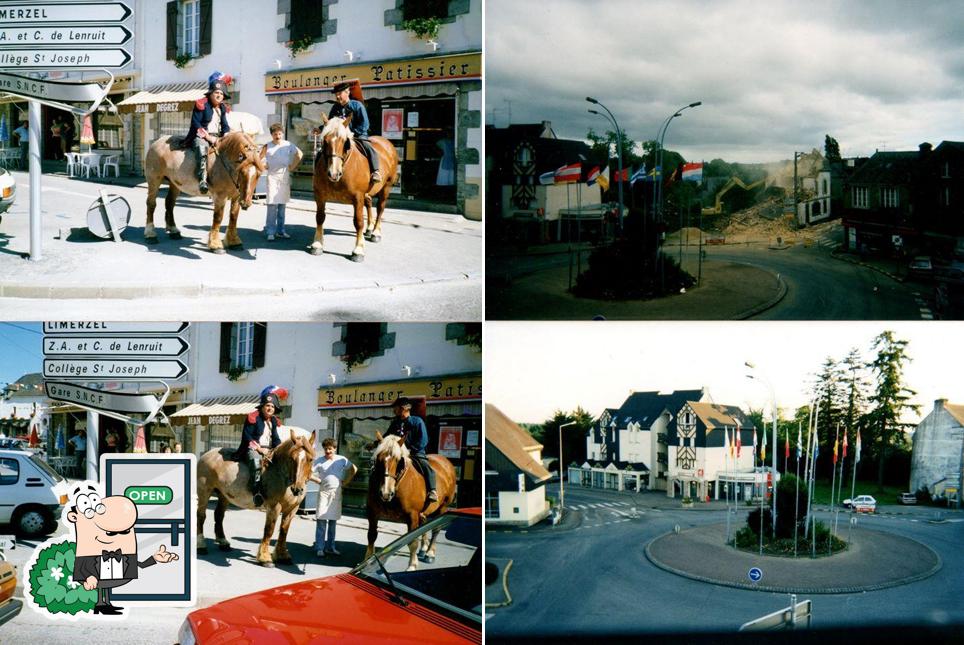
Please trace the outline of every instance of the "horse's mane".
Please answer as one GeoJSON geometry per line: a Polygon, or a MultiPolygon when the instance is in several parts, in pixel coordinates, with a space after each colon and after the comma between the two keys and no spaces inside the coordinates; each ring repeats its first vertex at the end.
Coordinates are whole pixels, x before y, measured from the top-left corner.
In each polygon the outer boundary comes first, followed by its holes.
{"type": "Polygon", "coordinates": [[[378,460],[390,457],[399,460],[409,457],[409,450],[396,434],[384,437],[373,453],[373,459],[378,460]]]}
{"type": "Polygon", "coordinates": [[[321,138],[324,139],[333,134],[341,134],[349,139],[353,139],[355,134],[347,127],[346,127],[342,118],[336,118],[338,117],[327,120],[321,133],[321,138]]]}
{"type": "Polygon", "coordinates": [[[232,131],[227,134],[219,141],[218,146],[219,152],[233,156],[239,153],[248,153],[247,147],[254,146],[254,141],[249,134],[242,131],[232,131]]]}

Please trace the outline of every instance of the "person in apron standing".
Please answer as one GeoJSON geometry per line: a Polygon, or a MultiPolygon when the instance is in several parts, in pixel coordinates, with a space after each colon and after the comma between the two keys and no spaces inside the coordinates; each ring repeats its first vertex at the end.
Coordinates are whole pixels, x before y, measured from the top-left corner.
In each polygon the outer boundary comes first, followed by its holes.
{"type": "Polygon", "coordinates": [[[341,555],[334,545],[337,521],[341,518],[342,496],[342,489],[350,483],[359,469],[345,457],[337,454],[337,444],[333,438],[327,438],[321,443],[325,454],[317,458],[313,465],[313,473],[321,480],[316,517],[315,548],[319,557],[330,555],[341,555]]]}
{"type": "Polygon", "coordinates": [[[268,170],[266,175],[267,191],[267,213],[265,231],[268,241],[273,241],[277,238],[287,239],[291,236],[285,231],[285,207],[290,198],[290,175],[299,165],[304,155],[299,148],[283,138],[283,126],[279,123],[275,123],[268,128],[273,140],[262,148],[261,155],[266,161],[268,170]]]}

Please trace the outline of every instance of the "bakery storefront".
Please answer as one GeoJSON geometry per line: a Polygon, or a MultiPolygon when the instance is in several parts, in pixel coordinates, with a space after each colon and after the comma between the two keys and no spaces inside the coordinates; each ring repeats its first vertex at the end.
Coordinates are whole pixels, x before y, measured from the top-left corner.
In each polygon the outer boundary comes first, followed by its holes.
{"type": "Polygon", "coordinates": [[[293,189],[311,192],[312,161],[320,143],[311,131],[319,127],[333,105],[332,85],[347,79],[359,78],[370,123],[370,134],[382,136],[394,142],[400,162],[401,179],[393,189],[394,198],[445,212],[462,213],[472,219],[481,219],[480,131],[477,142],[470,140],[469,129],[481,129],[481,51],[445,55],[266,73],[264,94],[276,105],[275,114],[286,130],[286,138],[305,152],[305,160],[293,180],[293,189]]]}
{"type": "Polygon", "coordinates": [[[345,492],[345,507],[364,508],[372,451],[366,447],[375,437],[376,432],[384,433],[394,417],[391,405],[396,398],[403,396],[413,400],[413,414],[420,416],[425,420],[429,436],[426,452],[441,454],[449,459],[456,468],[457,493],[456,506],[481,506],[482,490],[482,373],[474,373],[436,377],[325,387],[319,389],[318,407],[338,443],[338,451],[359,467],[359,473],[345,492]]]}

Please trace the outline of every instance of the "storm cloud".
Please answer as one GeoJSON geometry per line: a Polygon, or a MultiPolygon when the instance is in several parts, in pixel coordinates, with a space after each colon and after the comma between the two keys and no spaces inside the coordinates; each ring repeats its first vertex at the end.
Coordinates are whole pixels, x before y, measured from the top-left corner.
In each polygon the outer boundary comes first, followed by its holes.
{"type": "Polygon", "coordinates": [[[682,106],[698,100],[704,103],[672,122],[665,145],[691,160],[721,158],[731,161],[762,162],[791,158],[794,150],[822,149],[824,133],[836,137],[844,156],[866,156],[878,149],[913,150],[923,141],[964,140],[964,6],[960,2],[886,1],[813,2],[685,1],[486,0],[486,114],[487,124],[550,122],[561,138],[584,139],[588,129],[611,130],[604,118],[587,113],[586,95],[595,97],[612,111],[627,136],[638,142],[655,138],[662,122],[682,106]]]}

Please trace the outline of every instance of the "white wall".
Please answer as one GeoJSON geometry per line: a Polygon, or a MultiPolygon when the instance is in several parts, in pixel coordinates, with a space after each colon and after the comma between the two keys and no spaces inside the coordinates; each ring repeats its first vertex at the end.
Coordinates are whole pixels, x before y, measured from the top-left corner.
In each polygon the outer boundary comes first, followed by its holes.
{"type": "MultiPolygon", "coordinates": [[[[535,489],[524,493],[509,491],[499,491],[499,498],[500,522],[513,523],[522,523],[526,525],[530,525],[544,518],[548,512],[548,505],[545,499],[545,486],[540,486],[535,489]],[[513,511],[517,508],[518,512],[513,511]]],[[[491,522],[493,518],[487,518],[486,522],[491,522]]]]}
{"type": "Polygon", "coordinates": [[[651,458],[651,431],[645,430],[633,431],[625,430],[619,430],[619,438],[620,454],[617,460],[621,461],[638,462],[643,462],[652,469],[651,458]]]}

